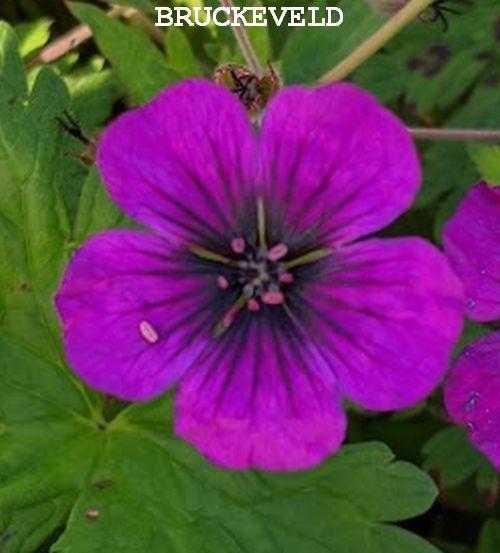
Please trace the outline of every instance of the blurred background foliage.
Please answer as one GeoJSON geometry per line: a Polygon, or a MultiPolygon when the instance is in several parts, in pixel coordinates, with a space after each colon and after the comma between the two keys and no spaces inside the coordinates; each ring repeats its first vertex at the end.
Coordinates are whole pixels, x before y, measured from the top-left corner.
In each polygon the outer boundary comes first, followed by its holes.
{"type": "MultiPolygon", "coordinates": [[[[114,2],[142,9],[138,16],[112,20],[104,13],[111,8],[105,2],[64,3],[59,0],[0,0],[0,17],[13,25],[20,41],[20,53],[28,70],[29,81],[33,82],[39,70],[33,60],[46,44],[83,21],[91,27],[95,37],[51,64],[67,85],[71,96],[70,111],[88,136],[97,135],[108,120],[126,108],[146,101],[167,84],[192,75],[210,76],[218,65],[229,62],[244,63],[231,32],[228,28],[153,28],[154,3],[149,0],[134,0],[114,2]]],[[[500,129],[500,4],[498,0],[464,0],[453,4],[461,14],[447,14],[449,27],[446,31],[440,22],[413,22],[349,78],[372,92],[410,126],[455,127],[500,129]]],[[[376,440],[387,443],[398,457],[417,464],[432,475],[439,487],[439,500],[429,512],[402,525],[430,540],[446,553],[498,553],[500,549],[500,524],[493,519],[500,516],[498,476],[485,459],[470,446],[462,429],[448,425],[438,390],[427,402],[403,413],[373,416],[352,406],[350,410],[349,442],[376,440]]],[[[385,17],[362,0],[340,0],[330,2],[345,9],[345,23],[338,29],[314,27],[248,28],[249,35],[262,64],[272,61],[286,83],[313,83],[381,24],[385,17]]],[[[481,178],[499,179],[499,148],[481,145],[445,142],[423,142],[419,144],[423,166],[424,183],[415,207],[386,231],[386,235],[419,234],[440,243],[441,229],[469,187],[481,178]]],[[[92,234],[105,228],[129,224],[106,197],[96,172],[74,158],[82,149],[78,141],[66,138],[61,194],[73,224],[71,248],[75,248],[92,234]]],[[[462,337],[461,346],[489,330],[487,326],[468,322],[462,337]]],[[[299,0],[271,1],[264,5],[312,5],[299,0]]],[[[74,551],[63,543],[56,551],[74,551]]],[[[217,6],[216,0],[206,0],[205,5],[217,6]]],[[[172,5],[166,0],[157,2],[158,6],[172,5]]]]}

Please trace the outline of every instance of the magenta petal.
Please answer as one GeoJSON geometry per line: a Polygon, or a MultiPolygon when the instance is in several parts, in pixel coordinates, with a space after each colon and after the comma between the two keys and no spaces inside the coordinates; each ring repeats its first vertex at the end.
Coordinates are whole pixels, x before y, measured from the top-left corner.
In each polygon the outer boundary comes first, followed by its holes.
{"type": "Polygon", "coordinates": [[[249,119],[235,96],[226,89],[203,80],[188,80],[168,88],[149,104],[119,117],[103,134],[98,146],[98,165],[108,190],[113,198],[131,217],[171,238],[189,239],[200,236],[215,239],[226,236],[234,220],[234,212],[246,186],[254,183],[253,172],[255,141],[249,119]]]}
{"type": "Polygon", "coordinates": [[[381,410],[405,408],[425,398],[439,382],[445,373],[453,347],[461,331],[464,302],[461,284],[448,265],[445,257],[430,244],[420,238],[399,238],[401,239],[368,240],[341,249],[333,255],[331,271],[317,283],[312,283],[304,295],[312,312],[308,327],[328,351],[339,382],[339,388],[347,397],[367,408],[381,410]]]}
{"type": "Polygon", "coordinates": [[[185,322],[190,317],[196,320],[205,296],[210,291],[205,277],[186,277],[169,244],[160,238],[134,231],[110,231],[92,238],[74,256],[68,267],[55,301],[63,324],[66,353],[71,367],[86,383],[99,390],[127,400],[145,400],[161,393],[181,374],[193,359],[200,340],[189,343],[186,336],[188,332],[202,333],[185,322]]]}
{"type": "Polygon", "coordinates": [[[452,266],[463,281],[467,299],[467,315],[472,319],[479,321],[488,321],[500,318],[500,188],[489,188],[486,183],[480,183],[470,190],[454,215],[447,224],[444,230],[444,248],[452,266]]]}
{"type": "Polygon", "coordinates": [[[223,466],[236,469],[258,468],[268,470],[295,470],[310,467],[320,462],[339,447],[344,437],[346,421],[333,382],[321,376],[310,363],[311,358],[301,347],[299,352],[293,338],[283,336],[278,329],[274,330],[262,322],[243,325],[237,334],[228,335],[217,348],[196,368],[189,372],[181,379],[176,398],[176,432],[195,446],[210,460],[223,466]]]}
{"type": "Polygon", "coordinates": [[[409,134],[403,124],[370,95],[352,85],[343,83],[311,89],[296,86],[287,88],[280,92],[267,109],[262,128],[263,179],[268,188],[268,194],[279,205],[287,204],[287,216],[289,223],[300,229],[319,226],[324,237],[331,242],[346,242],[381,229],[390,223],[410,206],[419,187],[421,179],[420,168],[416,152],[409,134]]]}
{"type": "Polygon", "coordinates": [[[444,390],[445,403],[449,414],[457,424],[467,425],[469,438],[474,445],[492,461],[498,471],[500,467],[500,435],[498,430],[500,426],[500,330],[474,342],[464,349],[452,369],[444,390]]]}

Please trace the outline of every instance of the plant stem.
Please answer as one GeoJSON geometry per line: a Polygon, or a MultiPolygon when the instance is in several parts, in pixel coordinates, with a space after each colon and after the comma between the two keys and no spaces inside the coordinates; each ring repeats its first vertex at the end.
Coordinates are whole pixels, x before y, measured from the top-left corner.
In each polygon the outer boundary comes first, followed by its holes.
{"type": "MultiPolygon", "coordinates": [[[[60,58],[89,39],[92,35],[92,31],[87,25],[81,24],[72,29],[46,46],[32,59],[28,63],[28,67],[31,68],[41,64],[52,62],[60,58]]],[[[137,14],[137,10],[133,8],[120,6],[115,6],[106,13],[111,17],[123,17],[127,18],[137,14]]]]}
{"type": "Polygon", "coordinates": [[[405,26],[413,20],[429,6],[435,0],[411,0],[408,4],[401,9],[390,19],[372,35],[353,51],[343,60],[336,66],[321,77],[319,81],[322,84],[339,81],[345,78],[380,49],[405,26]]]}
{"type": "MultiPolygon", "coordinates": [[[[254,51],[244,26],[240,25],[241,26],[231,26],[232,29],[239,46],[246,61],[248,68],[254,73],[259,76],[262,74],[262,68],[258,59],[254,51]]],[[[220,0],[220,4],[224,7],[229,8],[231,11],[229,17],[232,23],[234,20],[232,9],[235,7],[232,0],[220,0]]]]}
{"type": "Polygon", "coordinates": [[[425,128],[408,128],[409,132],[415,140],[444,141],[471,142],[500,143],[500,130],[459,129],[425,128]]]}

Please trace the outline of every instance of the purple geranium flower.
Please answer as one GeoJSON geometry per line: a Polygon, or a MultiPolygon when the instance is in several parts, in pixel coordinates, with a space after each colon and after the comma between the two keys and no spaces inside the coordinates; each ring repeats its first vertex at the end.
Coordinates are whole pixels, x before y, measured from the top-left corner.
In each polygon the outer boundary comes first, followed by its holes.
{"type": "MultiPolygon", "coordinates": [[[[446,227],[444,233],[445,251],[457,273],[463,280],[467,297],[468,314],[471,319],[483,322],[500,320],[500,188],[491,188],[485,183],[480,183],[471,189],[446,227]]],[[[445,401],[447,409],[454,422],[467,426],[470,439],[492,462],[500,470],[500,437],[498,430],[500,423],[500,331],[496,331],[474,342],[464,349],[453,368],[445,387],[445,401]]]]}
{"type": "Polygon", "coordinates": [[[171,87],[146,106],[123,115],[106,130],[98,147],[98,165],[110,195],[129,215],[154,231],[150,234],[128,230],[110,231],[93,238],[78,251],[68,267],[56,301],[64,326],[66,350],[73,369],[94,388],[128,400],[144,400],[157,396],[177,380],[175,430],[215,462],[232,468],[297,469],[313,465],[338,448],[343,439],[346,423],[340,400],[343,395],[369,409],[388,410],[408,407],[425,397],[440,381],[462,324],[462,288],[443,255],[423,239],[413,238],[355,240],[387,226],[411,204],[421,180],[417,155],[404,125],[369,95],[346,83],[311,90],[301,87],[286,88],[275,97],[267,109],[259,133],[255,133],[238,99],[224,88],[201,80],[190,80],[171,87]]]}

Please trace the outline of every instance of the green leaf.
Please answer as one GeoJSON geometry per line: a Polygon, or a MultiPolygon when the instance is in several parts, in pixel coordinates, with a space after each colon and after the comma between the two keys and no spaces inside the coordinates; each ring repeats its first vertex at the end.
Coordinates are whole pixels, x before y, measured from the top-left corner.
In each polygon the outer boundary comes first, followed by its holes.
{"type": "Polygon", "coordinates": [[[486,521],[481,530],[479,542],[479,548],[478,553],[498,553],[500,550],[500,523],[496,520],[491,519],[486,521]]]}
{"type": "Polygon", "coordinates": [[[22,58],[26,58],[44,46],[48,41],[50,37],[50,29],[53,23],[51,19],[47,18],[40,18],[34,21],[20,24],[15,27],[15,30],[19,38],[19,50],[22,58]]]}
{"type": "Polygon", "coordinates": [[[50,359],[60,361],[59,327],[52,306],[52,296],[67,258],[67,242],[70,230],[68,219],[57,184],[62,168],[63,136],[57,119],[69,105],[69,97],[63,84],[58,77],[47,68],[40,69],[32,92],[28,91],[13,31],[5,23],[0,23],[0,263],[2,269],[0,276],[0,332],[24,344],[50,359]]]}
{"type": "Polygon", "coordinates": [[[435,544],[440,547],[443,553],[474,553],[471,547],[462,544],[445,542],[441,540],[435,540],[435,544]]]}
{"type": "Polygon", "coordinates": [[[93,60],[85,68],[72,72],[63,78],[71,94],[71,108],[72,114],[85,130],[93,130],[106,122],[111,115],[113,104],[120,98],[118,87],[113,73],[108,69],[93,68],[92,64],[93,60]]]}
{"type": "Polygon", "coordinates": [[[462,95],[468,91],[485,66],[484,60],[476,59],[477,49],[472,47],[468,49],[457,45],[455,51],[448,50],[446,46],[427,44],[424,48],[424,56],[412,58],[414,64],[421,60],[422,68],[411,72],[407,70],[406,74],[407,84],[406,102],[415,105],[421,114],[427,114],[436,109],[445,109],[454,104],[462,95]],[[446,61],[440,62],[440,57],[451,56],[446,61]],[[458,72],[461,76],[460,80],[456,78],[458,72]],[[433,66],[440,67],[434,70],[433,66]],[[438,52],[445,52],[444,55],[438,52]]]}
{"type": "Polygon", "coordinates": [[[131,27],[106,15],[102,10],[88,4],[73,3],[70,8],[78,19],[90,26],[93,32],[96,43],[103,54],[115,69],[117,77],[129,93],[135,103],[143,103],[148,101],[158,93],[168,84],[176,81],[180,77],[178,73],[169,68],[163,55],[148,37],[141,29],[131,27]]]}
{"type": "Polygon", "coordinates": [[[37,73],[33,90],[28,90],[19,55],[16,37],[8,25],[0,22],[0,265],[2,269],[0,273],[0,530],[2,550],[7,552],[32,551],[63,522],[75,497],[75,491],[91,463],[94,444],[85,440],[93,410],[87,391],[70,373],[63,363],[57,319],[52,306],[54,292],[68,257],[69,223],[58,185],[61,173],[65,142],[57,119],[69,104],[69,97],[61,79],[45,67],[37,73]]]}
{"type": "Polygon", "coordinates": [[[435,119],[446,113],[466,96],[480,80],[488,76],[493,77],[498,67],[498,43],[494,39],[494,18],[498,5],[497,0],[484,0],[480,2],[470,2],[465,10],[460,10],[460,19],[450,15],[448,32],[443,33],[441,25],[428,23],[417,20],[407,26],[399,33],[377,54],[355,71],[354,78],[376,94],[382,93],[381,99],[387,96],[392,100],[403,93],[406,104],[421,117],[435,119]],[[380,79],[385,76],[385,87],[380,79]]]}
{"type": "Polygon", "coordinates": [[[108,196],[99,176],[97,168],[93,166],[84,184],[81,194],[78,209],[76,216],[74,232],[73,234],[76,246],[80,245],[88,238],[93,235],[106,229],[117,227],[125,225],[127,220],[125,216],[108,196]]]}
{"type": "Polygon", "coordinates": [[[453,215],[457,209],[465,194],[464,190],[460,188],[452,191],[440,204],[436,214],[434,225],[434,238],[437,244],[442,243],[442,235],[444,226],[453,215]]]}
{"type": "Polygon", "coordinates": [[[93,465],[102,440],[96,426],[92,424],[85,394],[75,383],[69,373],[61,371],[59,367],[46,361],[9,336],[0,333],[0,533],[3,553],[30,553],[59,527],[64,525],[72,506],[77,498],[79,489],[93,465]]]}
{"type": "Polygon", "coordinates": [[[382,102],[389,102],[393,101],[404,92],[408,84],[406,71],[404,66],[399,58],[393,55],[380,54],[371,58],[356,71],[353,76],[355,82],[361,87],[371,92],[382,102]]]}
{"type": "MultiPolygon", "coordinates": [[[[424,179],[422,188],[417,199],[417,207],[427,206],[452,190],[460,190],[465,191],[478,181],[480,177],[478,172],[471,160],[465,144],[442,142],[428,145],[423,152],[422,158],[424,179]]],[[[451,128],[497,128],[500,124],[500,96],[497,90],[482,86],[477,88],[464,105],[453,114],[445,124],[451,128]]]]}
{"type": "MultiPolygon", "coordinates": [[[[286,83],[312,83],[327,71],[338,63],[349,53],[380,26],[385,21],[385,17],[362,1],[340,0],[335,4],[344,10],[344,23],[338,27],[299,27],[290,34],[283,49],[282,58],[283,77],[286,83]]],[[[322,0],[311,5],[320,7],[319,14],[323,11],[327,4],[326,0],[322,0]]]]}
{"type": "Polygon", "coordinates": [[[469,441],[466,434],[466,430],[462,427],[451,426],[444,429],[434,435],[424,446],[422,452],[425,458],[423,466],[426,470],[431,471],[436,474],[444,488],[454,487],[473,476],[476,472],[489,464],[485,457],[475,449],[469,441]]]}
{"type": "Polygon", "coordinates": [[[200,74],[196,59],[193,52],[189,41],[185,33],[177,27],[170,27],[166,35],[166,49],[169,66],[183,77],[195,76],[200,74]]]}
{"type": "Polygon", "coordinates": [[[155,7],[154,3],[149,0],[113,0],[108,3],[115,5],[119,5],[132,7],[149,14],[155,14],[155,7]]]}
{"type": "Polygon", "coordinates": [[[477,168],[483,178],[491,185],[500,186],[500,146],[484,147],[480,147],[470,148],[470,153],[477,168]]]}
{"type": "Polygon", "coordinates": [[[499,477],[498,473],[491,464],[485,462],[479,469],[476,476],[476,486],[478,491],[482,496],[487,506],[493,505],[498,501],[499,485],[499,477]]]}
{"type": "Polygon", "coordinates": [[[423,168],[423,184],[417,199],[416,206],[422,208],[437,200],[452,189],[462,191],[473,185],[478,179],[478,174],[467,153],[466,146],[460,143],[436,142],[427,146],[423,152],[421,157],[423,168]]]}
{"type": "MultiPolygon", "coordinates": [[[[263,66],[266,66],[268,62],[272,60],[271,46],[269,28],[268,26],[248,26],[246,29],[251,44],[257,57],[263,66]]],[[[253,2],[253,6],[260,7],[264,6],[264,2],[253,2]]]]}
{"type": "Polygon", "coordinates": [[[153,403],[129,407],[110,424],[106,433],[107,442],[89,484],[84,489],[72,512],[66,531],[54,547],[55,552],[87,553],[118,550],[124,553],[146,550],[150,552],[176,551],[225,552],[247,551],[267,553],[283,550],[294,552],[331,550],[340,553],[354,551],[436,553],[436,549],[417,537],[402,530],[380,523],[416,515],[429,507],[435,496],[434,486],[425,475],[407,463],[393,462],[391,451],[380,443],[347,446],[337,455],[317,469],[291,475],[224,471],[207,463],[195,451],[172,435],[169,400],[165,398],[153,403]],[[88,522],[88,511],[98,513],[97,519],[88,522]]]}

